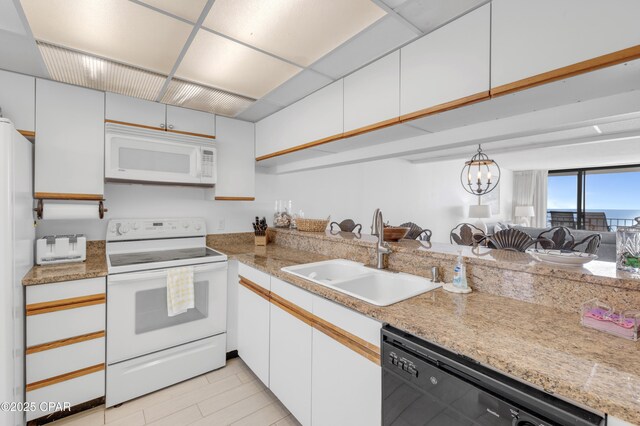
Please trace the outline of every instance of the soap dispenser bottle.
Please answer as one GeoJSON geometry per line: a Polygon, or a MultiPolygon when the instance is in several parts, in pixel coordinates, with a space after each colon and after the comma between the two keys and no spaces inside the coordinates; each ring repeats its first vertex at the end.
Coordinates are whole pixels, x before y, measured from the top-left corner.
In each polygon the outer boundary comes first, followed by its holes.
{"type": "Polygon", "coordinates": [[[467,289],[468,287],[466,276],[466,268],[463,261],[462,255],[462,251],[459,252],[456,264],[454,268],[454,272],[453,283],[454,287],[461,289],[467,289]]]}

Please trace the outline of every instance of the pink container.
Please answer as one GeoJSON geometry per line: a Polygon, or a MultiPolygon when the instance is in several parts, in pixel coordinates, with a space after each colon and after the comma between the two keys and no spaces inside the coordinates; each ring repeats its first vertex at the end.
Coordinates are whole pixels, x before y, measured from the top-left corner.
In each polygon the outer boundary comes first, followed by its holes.
{"type": "Polygon", "coordinates": [[[581,323],[583,326],[599,330],[623,338],[634,341],[638,341],[638,331],[640,324],[640,310],[616,311],[608,305],[599,302],[596,298],[584,303],[582,307],[581,323]]]}

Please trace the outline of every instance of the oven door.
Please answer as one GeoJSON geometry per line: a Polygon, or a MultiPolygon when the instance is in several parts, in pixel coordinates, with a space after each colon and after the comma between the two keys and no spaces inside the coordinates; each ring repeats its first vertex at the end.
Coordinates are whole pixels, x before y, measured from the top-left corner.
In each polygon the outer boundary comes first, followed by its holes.
{"type": "Polygon", "coordinates": [[[227,261],[194,266],[194,285],[195,307],[182,314],[169,317],[167,311],[167,269],[119,274],[108,276],[107,303],[107,363],[111,364],[197,340],[226,332],[227,261]]]}

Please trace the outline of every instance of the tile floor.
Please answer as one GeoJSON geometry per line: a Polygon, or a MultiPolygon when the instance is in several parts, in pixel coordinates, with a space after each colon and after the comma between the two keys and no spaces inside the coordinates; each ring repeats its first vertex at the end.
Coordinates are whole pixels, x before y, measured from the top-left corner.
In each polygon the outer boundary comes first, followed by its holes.
{"type": "Polygon", "coordinates": [[[144,425],[163,426],[204,425],[291,426],[300,425],[297,421],[271,392],[257,378],[238,357],[227,362],[227,366],[223,368],[141,397],[125,403],[119,407],[106,409],[101,406],[49,424],[53,426],[140,426],[144,425]]]}

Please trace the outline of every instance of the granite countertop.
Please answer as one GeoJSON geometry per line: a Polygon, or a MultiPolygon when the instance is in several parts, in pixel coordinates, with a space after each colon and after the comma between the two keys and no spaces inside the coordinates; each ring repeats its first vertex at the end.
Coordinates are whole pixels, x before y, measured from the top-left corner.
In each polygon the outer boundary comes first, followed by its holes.
{"type": "MultiPolygon", "coordinates": [[[[618,270],[614,262],[592,261],[579,268],[570,266],[554,265],[538,261],[530,254],[491,249],[484,247],[469,247],[443,243],[412,240],[402,240],[398,242],[389,242],[395,253],[409,253],[413,255],[445,259],[455,259],[460,251],[465,259],[472,264],[491,266],[538,275],[551,275],[565,279],[576,280],[621,288],[640,289],[640,275],[618,270]]],[[[292,238],[301,237],[358,246],[370,247],[377,242],[377,237],[366,234],[359,234],[327,231],[323,233],[310,233],[287,229],[270,229],[270,231],[292,238]]]]}
{"type": "Polygon", "coordinates": [[[64,263],[52,265],[34,266],[25,276],[21,282],[25,286],[60,282],[107,276],[107,268],[104,241],[89,241],[87,244],[87,257],[85,262],[64,263]]]}
{"type": "Polygon", "coordinates": [[[627,421],[640,424],[640,365],[637,361],[640,353],[640,344],[581,327],[578,314],[480,292],[464,295],[447,293],[439,289],[387,307],[378,307],[281,271],[281,267],[330,259],[326,256],[271,244],[265,247],[257,247],[248,242],[244,244],[227,241],[217,241],[210,245],[230,257],[314,293],[476,360],[484,364],[528,382],[549,392],[627,421]]]}

